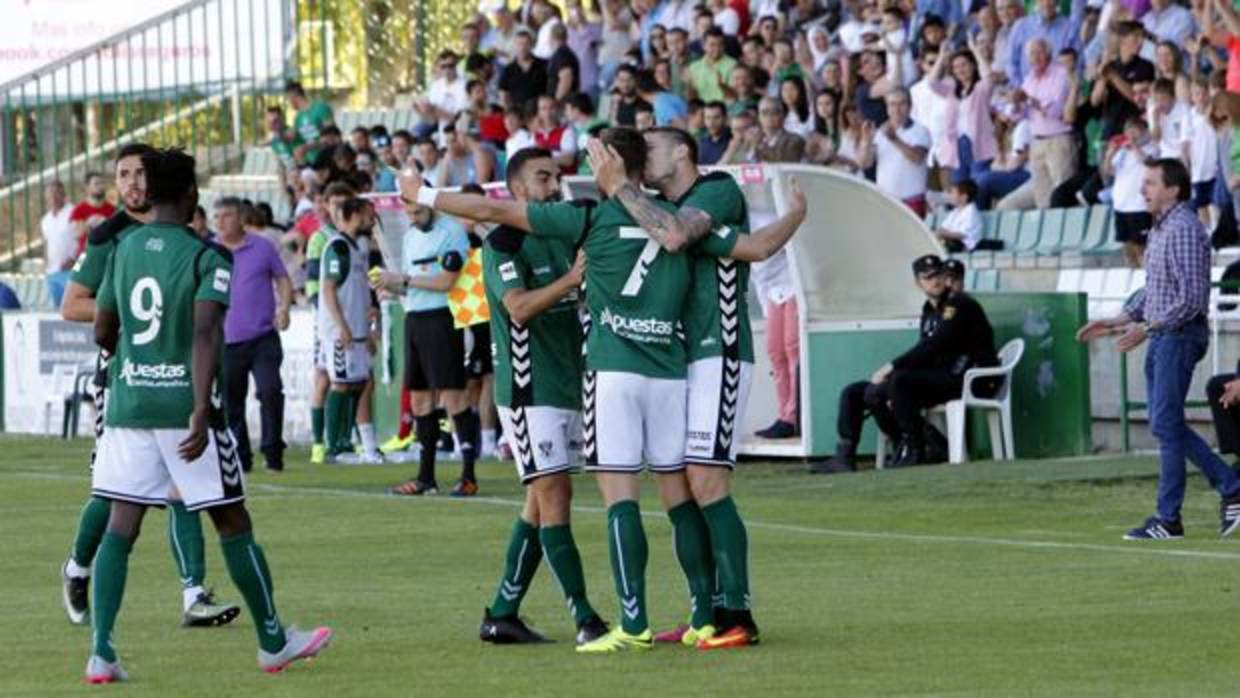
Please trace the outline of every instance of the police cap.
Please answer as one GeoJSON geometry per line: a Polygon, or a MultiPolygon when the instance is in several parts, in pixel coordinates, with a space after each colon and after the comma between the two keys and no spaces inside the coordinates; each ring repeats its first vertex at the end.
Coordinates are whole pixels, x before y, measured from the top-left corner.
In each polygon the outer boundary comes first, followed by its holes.
{"type": "Polygon", "coordinates": [[[944,272],[944,262],[938,255],[932,254],[927,254],[915,259],[912,265],[913,273],[918,276],[934,276],[944,272]]]}
{"type": "Polygon", "coordinates": [[[965,274],[965,266],[963,262],[958,259],[953,258],[943,261],[943,271],[949,276],[956,278],[963,278],[965,274]]]}

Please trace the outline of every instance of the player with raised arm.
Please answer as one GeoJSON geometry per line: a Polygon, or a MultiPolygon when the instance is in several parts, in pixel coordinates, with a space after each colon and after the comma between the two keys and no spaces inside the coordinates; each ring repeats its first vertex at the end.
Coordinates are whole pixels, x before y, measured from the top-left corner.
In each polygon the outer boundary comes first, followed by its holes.
{"type": "MultiPolygon", "coordinates": [[[[129,231],[151,219],[151,210],[146,194],[146,179],[141,156],[153,152],[152,146],[136,143],[123,146],[116,155],[115,173],[122,209],[90,232],[86,248],[74,267],[61,309],[62,317],[69,322],[94,323],[96,308],[95,298],[103,278],[104,271],[118,244],[129,231]]],[[[186,626],[213,626],[227,624],[241,612],[236,605],[216,602],[213,593],[204,588],[205,552],[200,515],[187,510],[174,491],[169,500],[169,541],[182,583],[183,613],[182,624],[186,626]]],[[[62,567],[62,597],[70,622],[77,626],[90,623],[89,585],[92,564],[108,523],[110,501],[92,495],[83,508],[71,553],[62,567]]],[[[107,351],[100,351],[93,388],[96,449],[103,432],[107,385],[106,377],[110,356],[107,351]]],[[[92,468],[97,454],[93,448],[91,456],[92,468]]]]}
{"type": "Polygon", "coordinates": [[[224,249],[201,240],[186,226],[198,202],[194,158],[175,150],[142,155],[152,213],[151,221],[128,232],[115,249],[98,290],[95,335],[97,343],[115,356],[109,368],[110,391],[106,407],[106,424],[92,476],[93,494],[111,501],[111,514],[96,557],[92,652],[85,671],[89,683],[108,683],[128,678],[117,657],[112,634],[124,593],[130,552],[148,506],[163,506],[174,484],[189,511],[207,510],[219,534],[228,572],[244,597],[259,637],[258,665],[267,672],[279,671],[293,661],[315,655],[332,639],[330,628],[305,632],[283,626],[276,611],[273,586],[262,549],[254,541],[250,517],[244,505],[244,476],[220,404],[223,322],[231,285],[231,255],[224,249]]]}
{"type": "Polygon", "coordinates": [[[748,262],[763,261],[783,248],[806,216],[806,199],[793,181],[786,215],[750,235],[745,197],[731,176],[721,172],[701,175],[697,167],[696,141],[686,132],[675,128],[654,128],[644,133],[649,148],[643,181],[680,208],[671,214],[627,176],[618,156],[597,142],[590,147],[590,162],[601,192],[618,200],[651,235],[669,247],[678,247],[684,240],[701,239],[691,247],[694,275],[683,318],[688,354],[688,419],[685,479],[661,479],[661,492],[673,526],[675,552],[689,583],[692,610],[689,623],[669,633],[661,633],[659,639],[709,649],[757,644],[759,634],[749,609],[747,530],[730,495],[730,475],[736,460],[735,426],[742,422],[752,375],[754,356],[747,304],[748,262]],[[717,579],[722,592],[721,609],[712,608],[717,579]]]}
{"type": "MultiPolygon", "coordinates": [[[[401,177],[402,196],[448,213],[503,224],[536,236],[561,240],[584,249],[589,262],[586,269],[587,303],[591,320],[583,385],[584,450],[586,469],[595,473],[608,510],[608,539],[615,586],[621,602],[621,622],[602,637],[578,646],[578,651],[588,653],[649,649],[654,645],[646,614],[645,583],[648,549],[638,501],[643,464],[660,477],[683,478],[686,413],[685,348],[676,331],[690,284],[689,256],[667,253],[616,200],[520,203],[422,188],[416,178],[407,174],[401,177]]],[[[640,180],[647,146],[635,129],[615,128],[602,131],[602,140],[617,151],[631,179],[640,180]]]]}

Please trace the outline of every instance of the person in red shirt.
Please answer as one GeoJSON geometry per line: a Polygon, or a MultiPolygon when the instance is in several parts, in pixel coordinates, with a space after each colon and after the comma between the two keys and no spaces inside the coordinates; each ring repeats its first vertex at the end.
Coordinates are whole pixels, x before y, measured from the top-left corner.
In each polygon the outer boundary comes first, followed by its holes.
{"type": "Polygon", "coordinates": [[[551,152],[555,163],[560,167],[562,173],[569,174],[576,172],[577,154],[576,134],[571,127],[561,122],[559,106],[555,99],[546,95],[538,97],[536,115],[530,127],[537,147],[544,148],[551,152]]]}
{"type": "Polygon", "coordinates": [[[88,172],[85,179],[86,191],[86,198],[74,206],[69,219],[72,225],[77,242],[77,253],[79,256],[84,249],[90,229],[112,216],[115,212],[115,207],[105,199],[106,189],[106,182],[102,174],[98,172],[88,172]]]}

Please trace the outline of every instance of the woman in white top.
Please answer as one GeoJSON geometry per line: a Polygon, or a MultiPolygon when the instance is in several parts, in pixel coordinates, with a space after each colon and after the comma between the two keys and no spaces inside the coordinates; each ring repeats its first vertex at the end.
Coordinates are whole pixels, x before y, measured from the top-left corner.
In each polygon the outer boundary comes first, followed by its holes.
{"type": "Polygon", "coordinates": [[[839,92],[832,90],[824,90],[817,95],[814,101],[813,129],[806,141],[806,160],[812,164],[830,165],[834,162],[839,144],[840,135],[839,116],[841,96],[839,92]]]}
{"type": "Polygon", "coordinates": [[[780,97],[785,107],[786,113],[784,124],[784,129],[803,138],[808,137],[813,130],[813,121],[807,91],[803,81],[797,77],[787,77],[780,84],[780,97]]]}
{"type": "Polygon", "coordinates": [[[841,113],[841,127],[838,146],[835,156],[831,162],[831,166],[845,171],[851,174],[857,174],[861,169],[860,164],[864,141],[863,128],[864,121],[854,103],[846,103],[843,107],[841,113]]]}
{"type": "Polygon", "coordinates": [[[1190,102],[1190,82],[1183,69],[1183,58],[1180,48],[1175,44],[1169,41],[1162,41],[1157,44],[1155,55],[1155,79],[1169,79],[1174,83],[1176,101],[1186,103],[1190,102]]]}

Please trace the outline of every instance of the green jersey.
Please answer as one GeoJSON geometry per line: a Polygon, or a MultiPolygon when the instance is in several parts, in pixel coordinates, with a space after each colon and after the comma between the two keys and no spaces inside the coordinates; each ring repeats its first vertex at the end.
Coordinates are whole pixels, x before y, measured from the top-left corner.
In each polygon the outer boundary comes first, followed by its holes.
{"type": "Polygon", "coordinates": [[[712,216],[713,231],[696,244],[693,251],[693,284],[686,304],[684,324],[690,362],[718,355],[753,363],[754,357],[747,299],[749,264],[729,258],[741,234],[748,234],[748,212],[743,194],[732,177],[724,173],[716,172],[699,178],[677,203],[678,206],[690,206],[701,210],[712,216]]]}
{"type": "MultiPolygon", "coordinates": [[[[114,359],[109,366],[109,387],[105,423],[111,426],[151,429],[185,429],[194,407],[192,383],[192,351],[195,304],[201,300],[229,305],[232,261],[228,251],[198,238],[190,229],[181,225],[159,223],[140,226],[129,231],[111,256],[97,298],[98,310],[117,314],[120,319],[120,334],[114,359]]],[[[223,334],[221,329],[219,350],[222,368],[223,334]]]]}
{"type": "Polygon", "coordinates": [[[329,238],[336,233],[329,225],[323,224],[310,238],[306,245],[305,261],[307,272],[305,291],[308,298],[315,299],[320,291],[321,260],[329,238]]]}
{"type": "Polygon", "coordinates": [[[576,307],[577,293],[569,293],[558,303],[523,325],[513,321],[503,303],[503,297],[510,290],[531,290],[547,287],[571,269],[575,254],[570,243],[561,240],[529,236],[502,225],[488,234],[482,255],[484,286],[489,307],[495,371],[494,392],[496,404],[508,407],[543,406],[577,410],[581,407],[582,333],[576,307]]]}
{"type": "Polygon", "coordinates": [[[103,281],[106,268],[118,244],[124,235],[140,224],[122,210],[90,231],[86,248],[76,261],[70,280],[88,289],[92,295],[96,295],[103,281]]]}
{"type": "MultiPolygon", "coordinates": [[[[690,256],[666,253],[634,220],[617,201],[609,200],[528,204],[527,214],[534,235],[552,237],[584,248],[587,254],[586,299],[592,322],[587,340],[587,365],[590,370],[633,373],[653,378],[678,379],[686,376],[686,351],[678,328],[690,283],[690,256]]],[[[658,204],[670,211],[676,210],[670,202],[662,201],[658,204]]]]}
{"type": "Polygon", "coordinates": [[[290,138],[285,135],[274,136],[269,144],[271,149],[280,160],[282,164],[286,169],[296,167],[295,150],[305,144],[299,133],[293,132],[290,138]]]}
{"type": "MultiPolygon", "coordinates": [[[[304,109],[297,111],[294,122],[294,129],[303,143],[312,143],[318,141],[323,127],[333,122],[333,113],[331,108],[325,101],[315,100],[304,109]]],[[[313,162],[318,153],[318,149],[308,149],[306,153],[306,162],[313,162]]]]}

